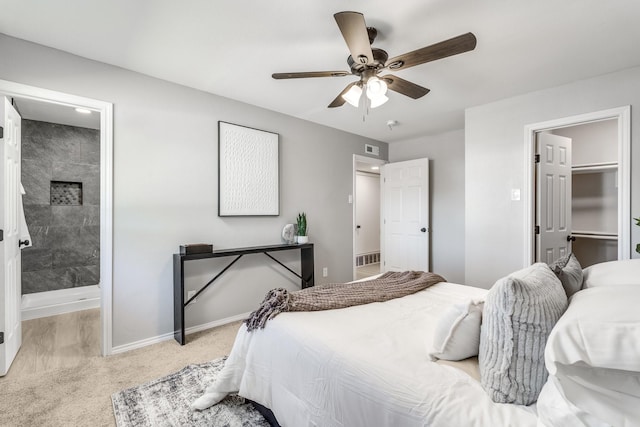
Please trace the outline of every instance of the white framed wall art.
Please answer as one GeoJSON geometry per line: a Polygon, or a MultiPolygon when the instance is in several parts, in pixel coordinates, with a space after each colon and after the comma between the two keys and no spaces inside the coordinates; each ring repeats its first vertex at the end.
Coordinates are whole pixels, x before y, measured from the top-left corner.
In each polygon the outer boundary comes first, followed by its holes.
{"type": "Polygon", "coordinates": [[[219,121],[218,126],[219,135],[218,156],[218,216],[279,216],[279,134],[219,121]]]}

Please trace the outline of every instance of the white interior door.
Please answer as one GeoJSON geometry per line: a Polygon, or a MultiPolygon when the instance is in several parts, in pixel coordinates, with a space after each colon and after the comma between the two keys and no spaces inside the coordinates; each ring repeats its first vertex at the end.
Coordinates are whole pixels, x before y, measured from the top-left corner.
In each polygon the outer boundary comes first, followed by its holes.
{"type": "Polygon", "coordinates": [[[21,118],[5,96],[0,103],[0,125],[3,129],[3,134],[0,146],[2,163],[0,167],[0,198],[3,202],[3,207],[0,211],[0,225],[3,231],[3,239],[0,243],[0,251],[2,258],[0,265],[0,276],[2,280],[0,284],[0,306],[3,312],[0,316],[0,332],[2,336],[0,347],[0,375],[4,376],[7,372],[21,345],[21,259],[19,247],[18,202],[20,195],[19,191],[20,179],[20,156],[21,118]]]}
{"type": "Polygon", "coordinates": [[[537,138],[537,152],[540,156],[540,160],[537,164],[537,188],[536,213],[539,230],[536,241],[536,261],[550,263],[570,252],[571,217],[572,181],[571,138],[545,133],[538,133],[537,138]]]}
{"type": "Polygon", "coordinates": [[[426,158],[387,164],[381,168],[382,206],[382,214],[381,219],[383,233],[381,253],[382,262],[381,271],[403,271],[412,270],[429,271],[429,239],[428,235],[429,221],[429,159],[426,158]]]}

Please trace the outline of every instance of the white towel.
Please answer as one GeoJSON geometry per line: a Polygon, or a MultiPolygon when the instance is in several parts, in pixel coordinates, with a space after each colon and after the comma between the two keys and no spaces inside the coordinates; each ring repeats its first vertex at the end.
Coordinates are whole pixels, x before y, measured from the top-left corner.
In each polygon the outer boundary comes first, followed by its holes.
{"type": "Polygon", "coordinates": [[[26,193],[22,184],[20,182],[20,190],[19,213],[19,227],[18,234],[19,242],[27,241],[27,245],[20,245],[19,247],[22,249],[32,246],[32,240],[28,228],[24,212],[22,197],[26,193]]]}

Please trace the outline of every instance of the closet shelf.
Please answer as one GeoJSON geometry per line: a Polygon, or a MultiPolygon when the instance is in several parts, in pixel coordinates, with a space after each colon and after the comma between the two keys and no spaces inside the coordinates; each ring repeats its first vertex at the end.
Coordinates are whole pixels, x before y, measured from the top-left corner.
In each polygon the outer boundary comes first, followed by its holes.
{"type": "Polygon", "coordinates": [[[589,173],[603,172],[612,171],[616,171],[618,167],[618,162],[606,162],[602,163],[598,163],[579,165],[572,165],[572,171],[574,174],[589,173]]]}
{"type": "Polygon", "coordinates": [[[611,233],[592,231],[581,231],[575,230],[570,234],[577,238],[595,239],[600,240],[618,240],[618,236],[617,233],[611,233]]]}

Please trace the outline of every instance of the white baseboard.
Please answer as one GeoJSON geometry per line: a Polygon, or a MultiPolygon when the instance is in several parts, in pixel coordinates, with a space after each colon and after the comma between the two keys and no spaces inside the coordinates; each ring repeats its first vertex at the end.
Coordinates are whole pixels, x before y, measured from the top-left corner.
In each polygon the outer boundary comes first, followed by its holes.
{"type": "MultiPolygon", "coordinates": [[[[140,348],[165,341],[174,339],[174,332],[168,333],[126,344],[118,346],[112,348],[111,354],[117,354],[140,348]]],[[[248,312],[199,325],[193,326],[185,329],[185,334],[187,335],[208,329],[220,326],[248,318],[251,312],[248,312]]]]}
{"type": "Polygon", "coordinates": [[[237,321],[247,319],[252,312],[248,312],[218,320],[204,324],[191,327],[185,329],[185,334],[187,335],[198,332],[204,330],[220,326],[231,323],[237,321]]]}
{"type": "Polygon", "coordinates": [[[97,285],[50,291],[22,295],[21,312],[21,316],[22,320],[29,320],[83,310],[96,308],[100,308],[100,287],[97,285]]]}
{"type": "Polygon", "coordinates": [[[126,344],[112,347],[111,355],[125,352],[155,344],[172,339],[174,336],[172,332],[156,336],[126,344]]]}

